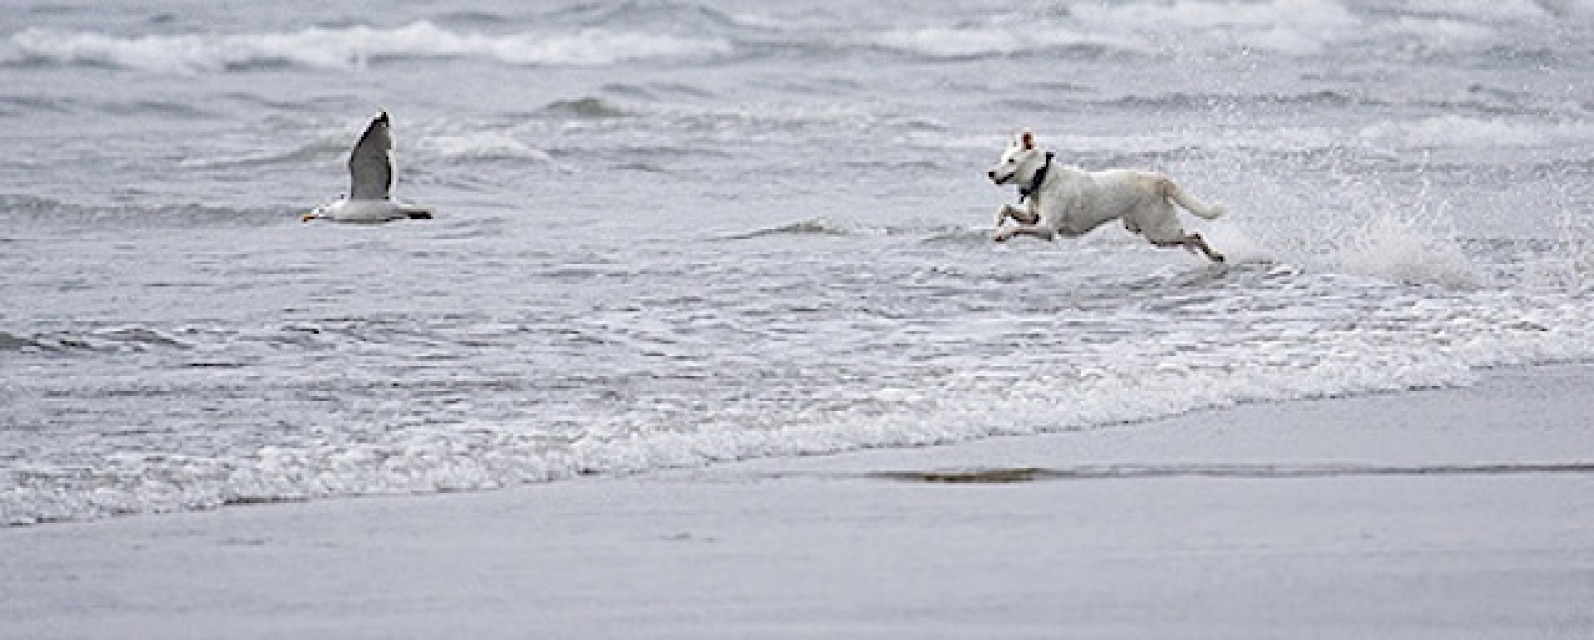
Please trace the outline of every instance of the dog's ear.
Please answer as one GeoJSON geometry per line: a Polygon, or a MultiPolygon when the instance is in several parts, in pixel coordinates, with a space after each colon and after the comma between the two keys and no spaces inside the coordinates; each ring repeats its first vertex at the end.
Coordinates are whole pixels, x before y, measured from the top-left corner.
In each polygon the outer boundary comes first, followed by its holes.
{"type": "Polygon", "coordinates": [[[1031,150],[1035,148],[1033,132],[1028,129],[1024,129],[1019,138],[1021,147],[1026,150],[1031,150]]]}

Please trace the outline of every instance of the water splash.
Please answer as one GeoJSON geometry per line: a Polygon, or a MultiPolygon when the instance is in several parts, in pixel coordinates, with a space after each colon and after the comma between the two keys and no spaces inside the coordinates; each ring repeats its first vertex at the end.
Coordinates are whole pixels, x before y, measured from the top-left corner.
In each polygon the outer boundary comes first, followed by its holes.
{"type": "Polygon", "coordinates": [[[1479,275],[1452,232],[1453,221],[1441,207],[1431,210],[1419,207],[1414,209],[1385,209],[1377,211],[1362,221],[1340,240],[1327,257],[1330,263],[1346,273],[1384,279],[1407,284],[1434,284],[1455,288],[1473,287],[1480,283],[1479,275]]]}

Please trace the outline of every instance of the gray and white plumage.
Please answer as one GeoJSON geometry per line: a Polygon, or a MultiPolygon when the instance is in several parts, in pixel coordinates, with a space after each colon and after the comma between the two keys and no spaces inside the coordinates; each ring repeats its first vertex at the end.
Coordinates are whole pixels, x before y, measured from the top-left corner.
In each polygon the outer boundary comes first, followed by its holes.
{"type": "Polygon", "coordinates": [[[321,218],[343,222],[383,222],[402,219],[432,219],[432,209],[400,201],[390,197],[393,184],[391,122],[385,110],[372,120],[352,149],[348,161],[351,183],[348,195],[337,200],[317,207],[311,212],[300,217],[303,222],[321,218]]]}

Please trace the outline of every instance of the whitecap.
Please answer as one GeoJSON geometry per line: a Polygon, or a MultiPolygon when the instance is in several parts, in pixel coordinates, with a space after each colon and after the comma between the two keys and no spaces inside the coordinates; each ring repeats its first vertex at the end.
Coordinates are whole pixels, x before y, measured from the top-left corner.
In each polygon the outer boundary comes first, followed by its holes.
{"type": "Polygon", "coordinates": [[[1594,143],[1594,126],[1580,123],[1543,122],[1522,118],[1484,117],[1453,115],[1440,115],[1411,120],[1378,122],[1362,128],[1358,135],[1362,142],[1373,147],[1391,147],[1401,149],[1481,149],[1553,147],[1559,145],[1594,143]]]}
{"type": "Polygon", "coordinates": [[[6,60],[116,67],[161,73],[196,74],[286,65],[320,69],[357,70],[383,59],[474,57],[515,65],[598,66],[634,61],[713,57],[729,53],[733,48],[726,40],[592,29],[569,33],[527,33],[504,35],[454,32],[424,20],[391,29],[362,26],[339,28],[313,27],[295,32],[227,35],[203,34],[124,37],[91,32],[69,32],[34,27],[12,35],[6,60]]]}

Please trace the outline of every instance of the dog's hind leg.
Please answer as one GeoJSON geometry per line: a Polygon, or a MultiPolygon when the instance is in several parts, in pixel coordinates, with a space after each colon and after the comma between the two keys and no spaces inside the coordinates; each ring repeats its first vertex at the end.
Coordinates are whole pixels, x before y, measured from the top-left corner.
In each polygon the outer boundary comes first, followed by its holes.
{"type": "Polygon", "coordinates": [[[1193,245],[1197,249],[1198,249],[1210,260],[1214,262],[1221,263],[1226,261],[1225,256],[1213,250],[1199,233],[1192,233],[1186,239],[1187,246],[1193,245]]]}
{"type": "Polygon", "coordinates": [[[1159,247],[1182,247],[1192,252],[1200,251],[1210,260],[1217,263],[1222,263],[1226,261],[1225,256],[1213,250],[1199,233],[1191,233],[1179,240],[1163,241],[1152,241],[1153,244],[1159,247]]]}

